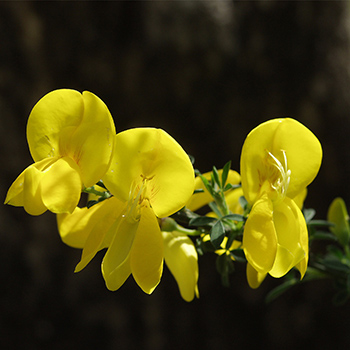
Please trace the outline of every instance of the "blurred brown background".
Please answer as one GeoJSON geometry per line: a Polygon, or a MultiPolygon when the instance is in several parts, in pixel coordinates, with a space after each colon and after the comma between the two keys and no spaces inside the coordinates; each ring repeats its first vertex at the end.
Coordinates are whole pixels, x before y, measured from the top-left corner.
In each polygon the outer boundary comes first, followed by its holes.
{"type": "MultiPolygon", "coordinates": [[[[5,199],[6,191],[18,174],[32,162],[25,138],[26,120],[33,105],[47,92],[64,87],[92,91],[105,101],[115,119],[118,131],[137,126],[164,127],[196,160],[195,166],[204,172],[214,165],[221,167],[230,159],[234,169],[239,170],[240,149],[247,133],[260,122],[276,117],[291,116],[308,126],[319,138],[324,148],[324,160],[320,174],[310,188],[306,206],[317,209],[317,218],[324,218],[331,200],[339,195],[350,201],[349,175],[350,40],[349,2],[262,2],[192,1],[86,2],[0,2],[0,121],[1,197],[5,199]]],[[[118,292],[109,292],[105,287],[100,271],[101,253],[81,273],[73,274],[81,253],[61,243],[56,229],[54,214],[48,213],[36,218],[27,215],[22,208],[3,206],[0,210],[0,349],[261,349],[346,348],[350,340],[350,305],[335,307],[331,305],[332,287],[327,281],[298,286],[270,305],[264,305],[264,296],[280,281],[267,279],[258,290],[250,290],[246,283],[244,268],[238,265],[230,288],[221,287],[213,256],[207,256],[200,260],[200,299],[188,304],[181,299],[175,281],[166,269],[161,283],[152,296],[144,295],[131,278],[118,292]]]]}

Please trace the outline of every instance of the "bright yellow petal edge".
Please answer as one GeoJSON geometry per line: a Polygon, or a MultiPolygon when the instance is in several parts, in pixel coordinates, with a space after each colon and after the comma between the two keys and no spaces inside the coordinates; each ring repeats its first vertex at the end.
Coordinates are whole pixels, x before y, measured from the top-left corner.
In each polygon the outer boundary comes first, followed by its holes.
{"type": "Polygon", "coordinates": [[[72,213],[79,202],[81,190],[84,186],[88,187],[100,180],[107,170],[110,163],[114,142],[115,128],[113,120],[105,104],[95,95],[86,91],[81,94],[77,91],[68,89],[59,89],[46,94],[33,108],[28,119],[27,128],[27,136],[30,152],[35,162],[22,172],[10,188],[5,199],[5,204],[23,207],[30,215],[39,215],[49,210],[55,213],[72,213]]]}

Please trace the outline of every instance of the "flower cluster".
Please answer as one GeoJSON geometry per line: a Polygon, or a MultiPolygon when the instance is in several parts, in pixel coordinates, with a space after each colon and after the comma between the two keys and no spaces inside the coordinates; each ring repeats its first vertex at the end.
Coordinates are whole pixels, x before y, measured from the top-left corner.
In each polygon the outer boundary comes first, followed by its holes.
{"type": "Polygon", "coordinates": [[[102,264],[102,272],[109,290],[117,290],[131,274],[139,286],[147,293],[151,293],[159,283],[162,274],[164,258],[177,280],[184,299],[191,300],[197,288],[198,270],[194,246],[187,240],[173,234],[161,232],[159,221],[181,209],[191,197],[194,187],[194,171],[189,157],[177,142],[163,130],[152,128],[135,128],[116,134],[113,119],[105,104],[92,93],[65,89],[54,91],[44,96],[34,107],[29,117],[27,127],[27,137],[30,151],[35,163],[24,170],[10,187],[4,203],[22,207],[30,214],[39,215],[48,210],[57,214],[59,231],[63,241],[71,246],[83,249],[81,260],[75,270],[81,271],[100,249],[107,248],[102,264]],[[94,186],[99,180],[108,187],[108,197],[102,193],[104,200],[89,208],[78,208],[81,192],[94,186]],[[190,259],[191,271],[178,264],[177,255],[181,259],[190,259]],[[183,275],[192,272],[192,294],[183,275]]]}
{"type": "Polygon", "coordinates": [[[252,288],[257,288],[267,275],[278,278],[284,276],[295,266],[302,279],[307,269],[309,256],[309,241],[307,225],[302,209],[307,187],[317,175],[322,161],[322,148],[316,136],[302,124],[291,118],[274,119],[261,124],[249,133],[242,147],[240,173],[230,169],[230,161],[222,169],[202,174],[193,168],[190,158],[176,141],[163,130],[154,128],[134,128],[117,133],[110,112],[104,103],[92,93],[65,89],[53,91],[42,98],[34,107],[28,119],[27,136],[30,151],[34,162],[21,173],[9,189],[4,203],[23,207],[30,215],[39,215],[48,210],[56,214],[59,232],[63,242],[70,246],[82,249],[81,259],[75,268],[76,272],[83,270],[99,250],[106,249],[101,268],[108,290],[118,290],[131,275],[142,290],[148,294],[152,293],[161,280],[164,261],[175,278],[182,298],[188,302],[198,295],[198,255],[209,251],[217,253],[217,266],[224,283],[228,283],[228,276],[233,270],[234,262],[245,262],[248,282],[252,288]],[[89,194],[85,207],[79,207],[82,191],[89,194]]]}

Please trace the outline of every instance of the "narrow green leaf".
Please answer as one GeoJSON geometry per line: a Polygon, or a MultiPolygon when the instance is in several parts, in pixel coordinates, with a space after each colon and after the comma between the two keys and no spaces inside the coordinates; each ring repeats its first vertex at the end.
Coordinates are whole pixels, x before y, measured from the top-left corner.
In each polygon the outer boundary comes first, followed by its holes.
{"type": "Polygon", "coordinates": [[[323,264],[326,268],[327,270],[331,272],[350,273],[350,267],[346,264],[345,264],[338,260],[333,258],[327,258],[322,260],[323,264]]]}
{"type": "Polygon", "coordinates": [[[87,208],[91,208],[91,207],[99,202],[100,201],[95,200],[91,200],[87,202],[87,208]]]}
{"type": "Polygon", "coordinates": [[[189,224],[191,226],[197,226],[195,227],[203,226],[207,226],[212,224],[216,221],[218,220],[218,219],[206,216],[199,216],[190,219],[189,224]]]}
{"type": "Polygon", "coordinates": [[[222,187],[221,184],[219,177],[218,171],[216,167],[214,166],[213,165],[212,176],[214,181],[213,182],[214,184],[215,182],[220,189],[222,187]]]}
{"type": "Polygon", "coordinates": [[[223,170],[221,176],[222,189],[223,188],[225,188],[226,184],[226,183],[231,166],[231,161],[228,162],[224,165],[223,170]]]}
{"type": "Polygon", "coordinates": [[[332,234],[327,232],[319,231],[315,231],[314,233],[310,234],[310,240],[326,240],[337,241],[337,237],[332,234]]]}
{"type": "Polygon", "coordinates": [[[225,236],[225,230],[224,226],[220,220],[217,220],[217,221],[213,226],[211,229],[210,234],[210,238],[212,243],[216,249],[219,249],[222,242],[225,236]]]}
{"type": "Polygon", "coordinates": [[[230,183],[229,183],[225,185],[223,191],[225,192],[229,190],[234,189],[241,187],[241,185],[240,184],[234,185],[230,183]]]}
{"type": "Polygon", "coordinates": [[[308,224],[309,227],[330,227],[334,226],[334,223],[324,220],[311,220],[308,224]]]}
{"type": "Polygon", "coordinates": [[[327,218],[329,221],[335,224],[334,226],[329,229],[338,237],[340,244],[344,247],[348,245],[350,240],[350,234],[349,217],[347,209],[344,200],[339,197],[333,200],[329,208],[327,218]]]}
{"type": "Polygon", "coordinates": [[[199,175],[205,187],[212,196],[214,192],[213,186],[204,176],[200,174],[201,175],[199,175]]]}
{"type": "Polygon", "coordinates": [[[264,302],[269,303],[271,302],[284,293],[293,286],[298,283],[298,280],[294,278],[293,278],[289,280],[288,280],[275,288],[267,294],[267,295],[264,302]]]}
{"type": "Polygon", "coordinates": [[[219,210],[218,206],[216,202],[210,202],[208,205],[212,211],[216,214],[217,217],[221,217],[222,214],[221,213],[220,208],[219,210]]]}
{"type": "Polygon", "coordinates": [[[104,184],[102,180],[101,180],[97,182],[97,185],[107,190],[108,190],[106,186],[104,184]]]}
{"type": "Polygon", "coordinates": [[[239,203],[244,210],[245,210],[248,204],[248,203],[244,196],[241,196],[239,199],[239,203]]]}
{"type": "Polygon", "coordinates": [[[236,221],[245,221],[245,217],[239,214],[228,214],[221,218],[224,219],[236,221]]]}

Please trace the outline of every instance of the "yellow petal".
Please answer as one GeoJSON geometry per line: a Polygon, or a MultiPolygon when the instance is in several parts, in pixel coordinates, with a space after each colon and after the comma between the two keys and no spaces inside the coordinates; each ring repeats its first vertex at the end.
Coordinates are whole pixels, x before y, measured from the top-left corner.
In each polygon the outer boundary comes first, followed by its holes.
{"type": "Polygon", "coordinates": [[[239,198],[243,196],[243,189],[240,187],[239,187],[230,192],[226,195],[225,196],[227,204],[231,212],[237,214],[243,214],[243,209],[239,202],[239,198]]]}
{"type": "Polygon", "coordinates": [[[122,212],[124,209],[125,205],[114,197],[113,197],[95,205],[91,209],[97,206],[94,217],[91,216],[92,222],[87,223],[92,226],[91,228],[84,245],[81,260],[76,267],[75,272],[79,272],[91,261],[98,251],[109,246],[122,219],[122,212]]]}
{"type": "Polygon", "coordinates": [[[186,301],[192,301],[198,289],[197,285],[198,279],[198,256],[193,243],[189,237],[185,235],[182,235],[176,232],[162,232],[164,243],[164,256],[166,264],[176,280],[182,297],[186,301]]]}
{"type": "Polygon", "coordinates": [[[293,198],[292,198],[296,205],[302,210],[306,196],[307,196],[307,188],[304,188],[298,195],[293,198]]]}
{"type": "Polygon", "coordinates": [[[126,256],[125,260],[120,263],[119,264],[111,273],[108,273],[106,269],[105,270],[105,266],[102,262],[101,269],[102,267],[102,273],[105,280],[106,286],[109,290],[114,291],[118,290],[125,282],[127,280],[131,273],[130,260],[130,254],[126,256]]]}
{"type": "Polygon", "coordinates": [[[289,270],[306,257],[306,253],[304,244],[307,237],[306,225],[305,220],[296,204],[288,198],[285,198],[285,200],[277,206],[274,207],[274,212],[273,217],[278,241],[276,258],[274,265],[270,271],[270,275],[277,278],[284,276],[289,270]]]}
{"type": "Polygon", "coordinates": [[[151,294],[160,281],[162,273],[164,253],[162,237],[158,221],[152,209],[147,204],[141,207],[141,217],[140,222],[134,242],[132,247],[130,263],[133,277],[137,283],[146,294],[151,294]]]}
{"type": "Polygon", "coordinates": [[[148,128],[136,128],[127,130],[117,134],[115,140],[115,149],[112,159],[110,168],[103,179],[106,185],[113,194],[125,201],[128,201],[130,191],[135,184],[137,182],[147,179],[147,195],[155,214],[159,217],[165,217],[170,215],[182,208],[193,194],[194,184],[194,171],[192,165],[188,156],[178,143],[169,135],[164,131],[160,129],[148,128]]]}
{"type": "Polygon", "coordinates": [[[55,213],[63,213],[67,212],[72,213],[78,204],[80,197],[82,186],[81,178],[78,166],[76,164],[73,160],[68,157],[64,157],[59,159],[44,171],[41,181],[41,191],[42,201],[49,210],[55,213]]]}
{"type": "Polygon", "coordinates": [[[111,115],[107,107],[102,100],[90,92],[84,91],[82,95],[84,103],[84,111],[81,123],[76,129],[72,135],[70,140],[69,147],[70,156],[76,161],[80,168],[83,182],[86,187],[90,187],[100,180],[107,170],[111,158],[115,133],[115,126],[111,115]]]}
{"type": "MultiPolygon", "coordinates": [[[[198,175],[195,179],[195,190],[201,189],[205,192],[201,192],[194,194],[186,205],[186,207],[192,211],[196,211],[196,210],[213,201],[213,198],[205,187],[200,177],[198,175]]],[[[229,183],[235,185],[240,183],[240,175],[235,171],[229,170],[227,181],[229,183]]],[[[202,174],[206,179],[210,180],[212,171],[202,174]]],[[[219,176],[222,176],[223,169],[218,169],[219,176]]],[[[226,195],[231,192],[229,190],[226,195]]]]}
{"type": "Polygon", "coordinates": [[[23,204],[25,211],[31,215],[40,215],[46,211],[47,209],[46,205],[43,203],[42,199],[41,186],[40,186],[43,176],[43,172],[39,171],[35,166],[30,166],[24,171],[23,194],[23,204]]]}
{"type": "Polygon", "coordinates": [[[131,221],[125,216],[121,216],[116,225],[115,230],[115,234],[105,255],[101,265],[102,273],[106,283],[107,288],[110,290],[115,290],[119,289],[131,273],[130,260],[130,253],[139,224],[139,221],[131,221]]]}
{"type": "Polygon", "coordinates": [[[59,233],[63,242],[66,244],[75,248],[83,248],[89,235],[94,227],[99,222],[103,223],[107,230],[116,219],[119,214],[121,209],[118,210],[122,204],[116,197],[112,197],[104,201],[89,208],[81,208],[77,207],[72,214],[65,213],[63,214],[57,214],[57,221],[59,233]]]}
{"type": "Polygon", "coordinates": [[[260,193],[261,181],[261,177],[260,172],[264,165],[263,161],[266,156],[266,150],[271,150],[273,145],[273,141],[276,130],[280,123],[282,123],[283,119],[273,119],[261,124],[250,132],[247,136],[242,147],[240,164],[241,174],[241,181],[243,190],[245,197],[250,204],[253,204],[257,199],[260,193]]]}
{"type": "Polygon", "coordinates": [[[275,135],[273,153],[281,149],[286,151],[288,162],[288,166],[291,171],[291,181],[289,185],[287,195],[292,198],[296,196],[301,190],[309,185],[313,181],[317,174],[321,165],[322,157],[322,148],[320,142],[310,130],[296,120],[287,117],[279,126],[275,135]]]}
{"type": "Polygon", "coordinates": [[[318,140],[312,132],[296,120],[289,118],[280,118],[271,120],[261,124],[250,132],[246,139],[242,149],[241,160],[241,167],[242,185],[245,196],[249,203],[253,203],[258,198],[266,171],[266,156],[269,152],[284,165],[283,152],[285,152],[288,168],[291,172],[290,182],[288,187],[287,196],[292,198],[298,195],[307,185],[311,183],[317,174],[321,164],[322,156],[322,149],[318,140]]]}
{"type": "Polygon", "coordinates": [[[8,191],[5,201],[5,204],[9,204],[15,206],[23,206],[28,213],[32,215],[39,215],[46,211],[47,209],[43,203],[41,197],[41,190],[40,183],[43,175],[42,171],[47,167],[54,163],[58,158],[49,158],[30,165],[21,173],[13,183],[8,191]]]}
{"type": "Polygon", "coordinates": [[[256,270],[261,273],[268,273],[273,266],[276,255],[277,249],[277,237],[273,220],[273,210],[272,203],[265,193],[253,206],[245,225],[243,236],[243,241],[242,241],[245,254],[248,261],[254,268],[256,270]]]}
{"type": "Polygon", "coordinates": [[[48,157],[60,156],[60,133],[67,127],[76,127],[80,124],[83,114],[84,107],[82,95],[78,91],[67,89],[60,89],[49,93],[39,100],[32,110],[29,117],[27,127],[27,138],[31,154],[35,162],[48,157]]]}
{"type": "Polygon", "coordinates": [[[260,273],[253,268],[251,264],[250,265],[248,261],[246,269],[247,280],[250,287],[254,289],[258,288],[265,278],[267,274],[265,273],[260,273]]]}
{"type": "Polygon", "coordinates": [[[25,172],[26,168],[16,179],[12,184],[9,189],[6,196],[4,203],[5,204],[9,204],[15,206],[24,206],[23,189],[25,172]]]}

